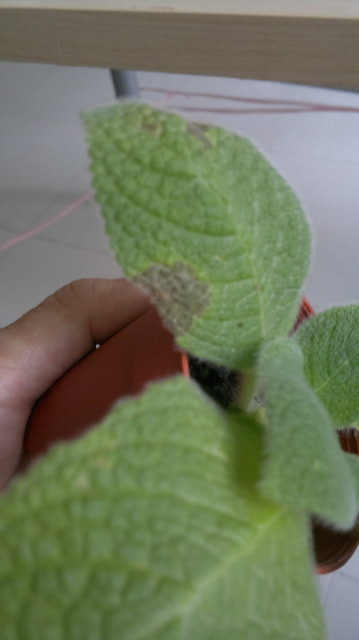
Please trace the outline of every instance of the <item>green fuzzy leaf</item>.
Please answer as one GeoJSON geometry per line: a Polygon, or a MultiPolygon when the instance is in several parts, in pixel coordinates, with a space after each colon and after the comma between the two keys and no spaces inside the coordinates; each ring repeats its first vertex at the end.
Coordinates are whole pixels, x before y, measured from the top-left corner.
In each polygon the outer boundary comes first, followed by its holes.
{"type": "Polygon", "coordinates": [[[232,480],[226,419],[191,383],[180,377],[151,387],[139,398],[127,400],[116,406],[103,424],[73,444],[57,446],[25,477],[18,480],[0,500],[0,612],[2,640],[156,640],[239,640],[324,640],[325,636],[319,602],[311,573],[308,550],[308,525],[305,517],[260,498],[254,491],[242,490],[232,480]]]}
{"type": "Polygon", "coordinates": [[[343,528],[349,528],[353,523],[356,513],[355,494],[351,472],[344,454],[341,449],[330,416],[308,383],[303,370],[303,355],[297,343],[287,337],[270,343],[263,349],[259,365],[268,421],[268,431],[265,469],[261,485],[263,493],[269,497],[294,508],[304,510],[333,522],[343,528]]]}
{"type": "Polygon", "coordinates": [[[331,415],[336,427],[345,427],[359,419],[359,305],[348,305],[350,306],[333,308],[320,313],[303,323],[296,335],[296,339],[303,350],[305,373],[310,383],[331,415]]]}
{"type": "Polygon", "coordinates": [[[309,229],[298,200],[288,185],[249,141],[220,128],[190,123],[177,115],[158,111],[145,104],[127,103],[90,112],[83,117],[87,127],[94,187],[106,222],[106,229],[117,258],[126,273],[150,291],[166,322],[175,333],[179,345],[195,355],[232,368],[253,366],[258,348],[262,341],[287,334],[294,324],[300,300],[300,291],[308,266],[310,242],[309,229]]]}
{"type": "Polygon", "coordinates": [[[227,413],[228,419],[228,428],[230,448],[229,449],[229,457],[232,463],[233,480],[241,486],[256,487],[260,480],[264,456],[265,438],[264,440],[265,433],[262,425],[247,414],[241,412],[235,408],[231,408],[227,413]]]}

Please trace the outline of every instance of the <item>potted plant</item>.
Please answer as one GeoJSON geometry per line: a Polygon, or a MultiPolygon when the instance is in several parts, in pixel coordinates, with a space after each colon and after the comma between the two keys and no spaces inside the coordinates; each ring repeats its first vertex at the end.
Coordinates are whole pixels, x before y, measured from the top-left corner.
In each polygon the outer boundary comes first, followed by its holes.
{"type": "Polygon", "coordinates": [[[225,409],[203,392],[195,382],[179,375],[151,385],[141,394],[117,403],[102,423],[75,442],[54,447],[25,476],[14,483],[1,501],[0,602],[4,638],[121,638],[125,640],[175,640],[325,638],[325,627],[313,575],[315,563],[311,531],[312,516],[344,532],[354,528],[358,511],[358,458],[342,450],[335,430],[358,421],[358,304],[331,309],[311,317],[292,333],[301,302],[302,288],[311,261],[309,224],[293,191],[250,142],[216,127],[189,123],[176,115],[154,110],[149,105],[125,103],[85,114],[94,184],[112,247],[126,274],[147,290],[180,350],[190,354],[196,367],[216,368],[232,386],[225,409]]]}

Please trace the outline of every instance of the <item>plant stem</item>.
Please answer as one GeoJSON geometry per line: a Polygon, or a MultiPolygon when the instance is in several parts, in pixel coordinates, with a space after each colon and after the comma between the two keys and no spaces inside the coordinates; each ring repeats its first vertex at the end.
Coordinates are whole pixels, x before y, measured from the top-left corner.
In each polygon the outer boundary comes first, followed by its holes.
{"type": "Polygon", "coordinates": [[[257,386],[257,373],[254,369],[246,370],[241,370],[241,382],[238,394],[236,403],[239,408],[246,412],[250,412],[254,408],[255,398],[255,393],[257,386]]]}

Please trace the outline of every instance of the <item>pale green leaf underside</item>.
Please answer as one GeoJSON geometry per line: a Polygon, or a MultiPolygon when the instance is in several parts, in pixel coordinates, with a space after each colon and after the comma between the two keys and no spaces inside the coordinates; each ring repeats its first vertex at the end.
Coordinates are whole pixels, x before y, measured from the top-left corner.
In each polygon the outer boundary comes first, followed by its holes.
{"type": "Polygon", "coordinates": [[[353,523],[356,513],[355,494],[351,472],[345,456],[340,447],[330,416],[308,383],[303,370],[303,356],[299,346],[291,339],[282,338],[264,347],[259,364],[268,420],[268,437],[265,468],[261,486],[264,494],[292,507],[305,510],[331,521],[344,528],[349,528],[353,523]]]}
{"type": "Polygon", "coordinates": [[[2,640],[180,640],[240,640],[321,640],[325,637],[318,599],[308,558],[306,519],[237,487],[229,470],[226,418],[214,408],[190,382],[178,378],[152,387],[139,399],[125,401],[116,407],[102,425],[74,444],[57,447],[23,479],[14,484],[0,502],[0,612],[2,640]]]}
{"type": "Polygon", "coordinates": [[[351,305],[344,307],[336,307],[320,313],[304,323],[295,335],[304,353],[304,366],[306,375],[312,386],[330,413],[337,428],[347,426],[359,419],[359,305],[351,305]]]}
{"type": "Polygon", "coordinates": [[[288,334],[294,323],[300,299],[299,292],[308,268],[310,238],[308,226],[297,198],[287,184],[249,141],[217,127],[191,124],[177,115],[154,110],[148,105],[127,103],[93,111],[84,116],[87,128],[94,187],[106,222],[106,229],[117,258],[128,276],[137,277],[149,288],[165,318],[176,332],[177,342],[185,349],[199,356],[231,367],[252,366],[258,347],[262,340],[288,334]],[[185,276],[172,294],[171,268],[184,271],[185,276]],[[165,265],[171,285],[163,290],[156,273],[165,265]],[[168,303],[165,309],[160,305],[165,299],[168,303]],[[176,304],[170,304],[173,294],[176,304]]]}

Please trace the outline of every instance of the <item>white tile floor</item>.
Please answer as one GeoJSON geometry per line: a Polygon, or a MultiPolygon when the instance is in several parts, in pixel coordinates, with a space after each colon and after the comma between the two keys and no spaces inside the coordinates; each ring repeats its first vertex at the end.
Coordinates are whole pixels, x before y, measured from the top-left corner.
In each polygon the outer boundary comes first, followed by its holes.
{"type": "MultiPolygon", "coordinates": [[[[110,76],[107,70],[58,67],[0,62],[0,326],[7,324],[63,284],[80,277],[113,277],[121,273],[108,248],[97,206],[91,198],[66,217],[32,237],[3,251],[3,244],[43,223],[90,191],[84,133],[79,116],[82,110],[114,100],[110,76]]],[[[143,91],[142,97],[170,106],[243,109],[243,113],[193,113],[191,118],[217,123],[252,138],[291,183],[304,202],[311,219],[315,238],[315,254],[305,293],[317,310],[359,300],[359,252],[357,248],[359,235],[359,94],[354,93],[272,83],[146,73],[138,73],[140,87],[162,87],[168,94],[143,91]],[[300,112],[283,112],[287,105],[237,102],[207,98],[170,95],[174,89],[264,100],[278,100],[315,103],[317,108],[300,112]],[[354,111],[319,110],[318,105],[349,107],[354,111]],[[252,113],[249,109],[282,109],[280,113],[252,113]]],[[[326,610],[329,640],[359,640],[356,617],[359,600],[359,560],[357,554],[342,570],[318,580],[326,610]]]]}

